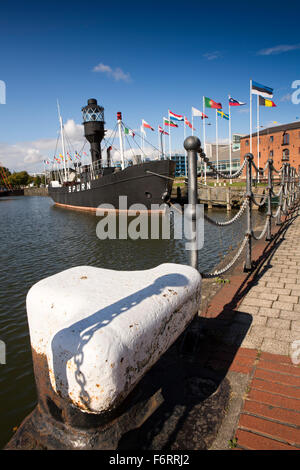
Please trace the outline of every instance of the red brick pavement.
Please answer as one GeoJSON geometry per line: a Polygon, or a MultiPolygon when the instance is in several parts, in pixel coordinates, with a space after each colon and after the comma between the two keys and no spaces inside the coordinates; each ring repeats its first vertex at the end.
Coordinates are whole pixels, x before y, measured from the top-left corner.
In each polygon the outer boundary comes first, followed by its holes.
{"type": "MultiPolygon", "coordinates": [[[[295,365],[288,356],[277,355],[259,351],[254,349],[239,348],[234,354],[234,359],[230,358],[231,351],[229,346],[227,352],[225,350],[211,358],[207,364],[212,366],[217,370],[228,370],[249,375],[249,383],[235,433],[236,445],[233,450],[300,450],[300,365],[295,365]]],[[[244,292],[252,288],[253,274],[244,274],[240,263],[234,269],[230,276],[230,283],[224,285],[211,301],[206,310],[201,316],[210,319],[229,319],[242,300],[244,292]]],[[[262,255],[267,244],[261,241],[253,249],[253,259],[259,259],[262,255]]]]}
{"type": "Polygon", "coordinates": [[[240,348],[232,364],[230,370],[250,375],[249,385],[235,434],[236,442],[236,449],[251,450],[300,450],[300,367],[292,363],[289,357],[263,353],[250,349],[240,348]]]}

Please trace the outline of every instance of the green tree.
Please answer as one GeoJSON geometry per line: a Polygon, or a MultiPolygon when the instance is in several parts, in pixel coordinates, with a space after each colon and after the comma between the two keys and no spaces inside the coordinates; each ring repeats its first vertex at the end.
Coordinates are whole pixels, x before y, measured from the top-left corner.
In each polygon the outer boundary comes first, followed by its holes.
{"type": "Polygon", "coordinates": [[[20,172],[15,172],[10,175],[8,179],[9,179],[10,184],[14,187],[26,186],[31,182],[32,178],[26,171],[22,171],[20,172]]]}
{"type": "Polygon", "coordinates": [[[34,178],[34,186],[39,187],[40,187],[42,181],[40,176],[39,175],[35,177],[34,178]]]}

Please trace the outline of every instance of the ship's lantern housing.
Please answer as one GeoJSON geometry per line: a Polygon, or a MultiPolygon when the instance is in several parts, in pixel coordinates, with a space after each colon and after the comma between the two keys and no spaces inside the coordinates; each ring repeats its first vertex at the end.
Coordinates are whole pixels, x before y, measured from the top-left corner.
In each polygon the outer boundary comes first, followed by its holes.
{"type": "Polygon", "coordinates": [[[83,107],[82,109],[83,121],[84,123],[92,121],[103,122],[104,125],[104,108],[98,105],[96,99],[89,99],[88,102],[87,106],[83,107]]]}
{"type": "Polygon", "coordinates": [[[97,161],[97,167],[99,168],[102,166],[101,161],[101,149],[100,145],[105,133],[104,128],[104,108],[98,105],[96,99],[89,99],[87,105],[82,108],[82,112],[84,129],[84,133],[86,138],[90,144],[91,155],[93,163],[97,161]]]}

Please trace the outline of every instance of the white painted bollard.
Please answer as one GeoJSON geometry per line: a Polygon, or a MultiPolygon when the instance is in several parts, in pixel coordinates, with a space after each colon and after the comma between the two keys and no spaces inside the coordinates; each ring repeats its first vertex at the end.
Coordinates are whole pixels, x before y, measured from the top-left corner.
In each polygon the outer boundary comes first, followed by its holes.
{"type": "MultiPolygon", "coordinates": [[[[177,339],[197,313],[200,304],[201,278],[199,272],[187,265],[163,264],[155,268],[143,271],[116,271],[86,266],[72,268],[40,281],[31,288],[27,296],[27,311],[35,374],[39,401],[38,410],[38,426],[31,420],[30,428],[44,428],[45,415],[70,429],[92,427],[101,423],[107,424],[107,417],[114,417],[114,413],[147,372],[177,339]]],[[[85,443],[82,447],[90,447],[85,443]]]]}

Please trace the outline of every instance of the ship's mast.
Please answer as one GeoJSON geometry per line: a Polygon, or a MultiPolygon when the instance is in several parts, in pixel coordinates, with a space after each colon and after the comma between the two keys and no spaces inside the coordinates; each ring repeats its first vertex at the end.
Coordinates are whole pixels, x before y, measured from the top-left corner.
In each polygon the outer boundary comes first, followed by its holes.
{"type": "Polygon", "coordinates": [[[117,116],[118,127],[119,133],[120,148],[122,167],[122,171],[125,167],[124,152],[123,138],[122,129],[122,115],[120,111],[119,113],[118,111],[117,116]]]}
{"type": "Polygon", "coordinates": [[[65,180],[66,182],[68,178],[67,177],[66,161],[65,154],[66,156],[65,149],[64,134],[63,129],[63,125],[62,118],[60,113],[60,109],[58,100],[57,99],[57,104],[58,114],[59,118],[61,135],[62,147],[62,151],[64,166],[64,174],[65,180]]]}

